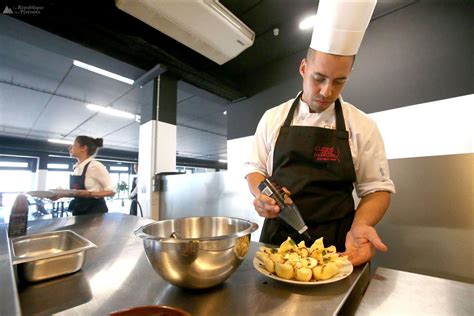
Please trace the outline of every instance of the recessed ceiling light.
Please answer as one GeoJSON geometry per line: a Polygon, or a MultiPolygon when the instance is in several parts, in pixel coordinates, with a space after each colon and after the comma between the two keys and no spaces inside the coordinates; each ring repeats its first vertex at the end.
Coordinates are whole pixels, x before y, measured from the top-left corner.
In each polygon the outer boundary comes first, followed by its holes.
{"type": "Polygon", "coordinates": [[[87,64],[77,60],[73,60],[73,64],[76,66],[90,71],[113,79],[132,85],[134,82],[134,80],[124,77],[119,75],[100,68],[87,64]]]}
{"type": "Polygon", "coordinates": [[[48,142],[55,143],[70,145],[74,144],[72,140],[66,140],[62,139],[64,140],[56,139],[48,139],[48,142]]]}
{"type": "Polygon", "coordinates": [[[315,24],[316,20],[316,15],[312,15],[312,16],[307,17],[302,20],[299,24],[299,27],[301,30],[312,29],[315,24]]]}
{"type": "Polygon", "coordinates": [[[223,115],[227,115],[227,111],[223,111],[223,115]]]}
{"type": "Polygon", "coordinates": [[[108,107],[101,106],[93,104],[87,104],[87,108],[93,111],[99,112],[110,115],[120,117],[132,119],[136,119],[136,115],[131,113],[115,109],[108,107]]]}

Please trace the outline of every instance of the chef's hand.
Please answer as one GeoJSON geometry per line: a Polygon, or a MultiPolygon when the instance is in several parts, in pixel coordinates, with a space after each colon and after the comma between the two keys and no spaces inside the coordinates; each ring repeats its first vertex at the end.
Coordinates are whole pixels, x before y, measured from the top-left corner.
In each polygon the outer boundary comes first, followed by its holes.
{"type": "Polygon", "coordinates": [[[256,211],[261,217],[268,218],[273,218],[278,217],[278,212],[279,214],[280,209],[275,200],[264,194],[260,194],[253,200],[254,207],[256,211]]]}
{"type": "Polygon", "coordinates": [[[348,256],[349,261],[355,266],[357,266],[369,261],[375,254],[375,249],[384,252],[388,250],[387,246],[384,244],[378,235],[374,227],[367,225],[362,224],[358,224],[353,226],[346,236],[346,240],[345,244],[346,248],[346,252],[343,254],[348,256]]]}
{"type": "MultiPolygon", "coordinates": [[[[280,207],[279,207],[274,199],[264,194],[260,194],[258,195],[257,195],[253,202],[255,210],[256,210],[258,214],[262,217],[269,218],[273,218],[278,217],[280,211],[280,207]]],[[[285,187],[282,187],[283,191],[284,191],[286,196],[290,196],[291,192],[285,187]]]]}

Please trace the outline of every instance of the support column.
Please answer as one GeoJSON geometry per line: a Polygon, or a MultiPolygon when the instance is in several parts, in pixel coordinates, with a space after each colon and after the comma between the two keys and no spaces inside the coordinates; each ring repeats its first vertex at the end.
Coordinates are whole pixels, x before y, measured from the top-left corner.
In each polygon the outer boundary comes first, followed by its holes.
{"type": "Polygon", "coordinates": [[[49,188],[46,188],[47,172],[48,155],[46,154],[40,154],[38,158],[37,178],[35,179],[37,180],[36,185],[36,190],[46,190],[49,188]]]}
{"type": "Polygon", "coordinates": [[[141,113],[141,122],[139,136],[138,179],[137,177],[138,193],[138,200],[142,208],[144,217],[149,217],[159,221],[159,192],[154,192],[154,177],[156,173],[165,172],[172,172],[176,171],[176,131],[177,83],[176,79],[164,73],[154,79],[153,107],[143,106],[141,113]]]}

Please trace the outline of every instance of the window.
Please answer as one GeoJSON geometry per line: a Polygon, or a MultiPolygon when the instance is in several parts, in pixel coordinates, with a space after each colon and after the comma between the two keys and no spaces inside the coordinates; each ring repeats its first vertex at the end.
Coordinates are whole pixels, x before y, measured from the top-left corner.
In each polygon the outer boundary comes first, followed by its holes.
{"type": "Polygon", "coordinates": [[[47,166],[48,169],[58,169],[69,170],[69,164],[50,163],[48,163],[47,166]]]}
{"type": "Polygon", "coordinates": [[[21,192],[34,190],[35,180],[34,173],[28,170],[0,170],[0,192],[21,192]]]}
{"type": "Polygon", "coordinates": [[[68,170],[69,171],[60,171],[48,170],[46,178],[46,188],[49,189],[69,189],[70,184],[69,183],[69,178],[72,173],[68,170]]]}
{"type": "Polygon", "coordinates": [[[129,168],[128,166],[127,166],[110,166],[110,172],[127,172],[128,174],[129,168]]]}
{"type": "Polygon", "coordinates": [[[29,166],[28,162],[24,162],[6,161],[0,161],[0,167],[18,168],[24,169],[29,167],[29,166]]]}
{"type": "Polygon", "coordinates": [[[21,157],[0,155],[0,192],[8,192],[15,193],[29,191],[34,189],[36,185],[36,174],[32,172],[32,166],[36,163],[36,159],[31,157],[21,157]]]}
{"type": "Polygon", "coordinates": [[[5,155],[0,155],[0,170],[27,170],[32,171],[36,168],[37,158],[33,157],[25,157],[5,155]]]}

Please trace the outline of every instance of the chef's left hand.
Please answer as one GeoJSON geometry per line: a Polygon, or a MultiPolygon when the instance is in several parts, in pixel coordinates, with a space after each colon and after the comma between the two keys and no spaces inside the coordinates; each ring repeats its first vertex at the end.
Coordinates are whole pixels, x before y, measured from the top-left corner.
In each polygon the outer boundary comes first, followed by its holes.
{"type": "Polygon", "coordinates": [[[387,246],[384,244],[378,235],[374,227],[368,225],[362,224],[357,224],[352,226],[350,231],[347,233],[346,238],[345,247],[346,245],[346,252],[343,254],[348,256],[348,258],[354,266],[360,265],[370,260],[375,254],[375,249],[384,252],[388,250],[387,246]]]}

